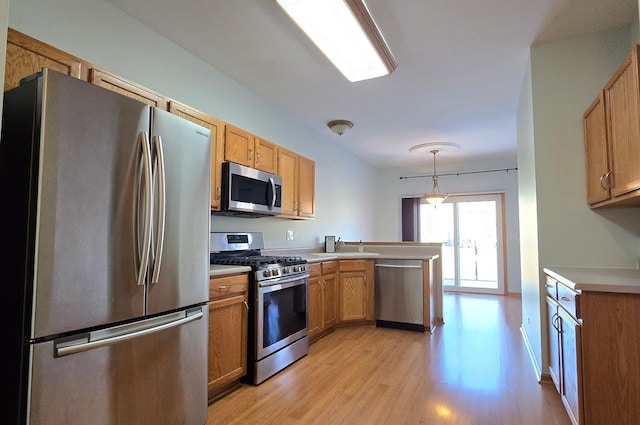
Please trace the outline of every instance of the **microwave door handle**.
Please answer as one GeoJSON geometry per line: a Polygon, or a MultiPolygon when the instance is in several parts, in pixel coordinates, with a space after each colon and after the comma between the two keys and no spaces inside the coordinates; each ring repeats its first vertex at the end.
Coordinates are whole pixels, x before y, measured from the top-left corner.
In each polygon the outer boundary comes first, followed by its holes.
{"type": "Polygon", "coordinates": [[[275,208],[276,198],[276,191],[274,179],[271,177],[269,177],[269,180],[271,192],[271,203],[269,207],[269,210],[273,210],[275,208]]]}

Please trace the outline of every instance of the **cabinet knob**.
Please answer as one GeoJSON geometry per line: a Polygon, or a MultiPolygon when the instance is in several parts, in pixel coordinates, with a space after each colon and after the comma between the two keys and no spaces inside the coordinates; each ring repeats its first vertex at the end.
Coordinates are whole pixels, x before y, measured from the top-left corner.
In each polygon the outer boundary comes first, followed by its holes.
{"type": "Polygon", "coordinates": [[[220,285],[218,289],[219,291],[223,291],[228,290],[230,289],[231,285],[220,285]]]}

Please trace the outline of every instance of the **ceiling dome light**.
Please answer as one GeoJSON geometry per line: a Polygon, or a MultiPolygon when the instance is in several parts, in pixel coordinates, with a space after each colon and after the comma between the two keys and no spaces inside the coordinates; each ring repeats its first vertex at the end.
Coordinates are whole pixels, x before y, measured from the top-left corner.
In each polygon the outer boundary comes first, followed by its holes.
{"type": "Polygon", "coordinates": [[[345,120],[332,120],[327,123],[327,126],[334,132],[341,136],[345,132],[353,127],[353,123],[351,121],[345,120]]]}

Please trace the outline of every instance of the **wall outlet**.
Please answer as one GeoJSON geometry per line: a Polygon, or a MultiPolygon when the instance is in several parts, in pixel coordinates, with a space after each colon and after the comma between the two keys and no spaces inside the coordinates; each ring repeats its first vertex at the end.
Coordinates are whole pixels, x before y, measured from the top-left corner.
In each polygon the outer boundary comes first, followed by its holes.
{"type": "Polygon", "coordinates": [[[527,324],[530,325],[531,323],[531,321],[530,316],[527,316],[527,317],[526,321],[527,319],[527,324]]]}
{"type": "Polygon", "coordinates": [[[289,241],[293,241],[294,239],[294,231],[292,230],[287,230],[286,233],[286,240],[289,241]]]}

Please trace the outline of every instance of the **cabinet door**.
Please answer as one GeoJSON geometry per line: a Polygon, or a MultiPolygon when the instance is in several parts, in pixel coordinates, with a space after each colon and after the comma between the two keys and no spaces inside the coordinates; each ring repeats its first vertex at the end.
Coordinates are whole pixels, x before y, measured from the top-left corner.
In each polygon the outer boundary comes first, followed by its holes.
{"type": "Polygon", "coordinates": [[[367,279],[366,272],[362,271],[356,271],[352,272],[340,272],[340,321],[365,320],[367,317],[367,279]]]}
{"type": "Polygon", "coordinates": [[[587,184],[587,202],[590,206],[595,203],[610,199],[609,182],[609,162],[607,138],[607,129],[605,117],[605,107],[604,92],[601,92],[584,114],[583,119],[587,184]]]}
{"type": "Polygon", "coordinates": [[[322,285],[319,277],[310,277],[308,284],[308,326],[309,338],[312,338],[322,330],[322,285]]]}
{"type": "Polygon", "coordinates": [[[560,376],[561,378],[560,363],[561,358],[560,349],[560,325],[557,312],[558,310],[558,306],[557,302],[549,297],[547,297],[547,324],[549,339],[549,372],[558,392],[561,393],[560,376]]]}
{"type": "Polygon", "coordinates": [[[278,150],[278,174],[282,179],[281,199],[282,207],[282,215],[293,216],[297,216],[297,209],[298,201],[297,196],[298,190],[297,186],[298,164],[298,155],[290,151],[280,147],[278,150]]]}
{"type": "Polygon", "coordinates": [[[305,157],[299,156],[298,190],[298,196],[299,202],[298,211],[298,215],[302,217],[315,217],[315,195],[314,191],[315,187],[315,162],[305,157]]]}
{"type": "Polygon", "coordinates": [[[225,160],[237,163],[246,166],[253,167],[254,157],[254,136],[246,131],[226,123],[225,130],[225,145],[224,154],[225,160]]]}
{"type": "Polygon", "coordinates": [[[322,294],[323,298],[323,315],[322,320],[323,322],[322,327],[325,329],[334,326],[337,322],[338,317],[337,312],[338,303],[337,300],[337,277],[334,273],[333,275],[323,276],[323,290],[322,294]]]}
{"type": "Polygon", "coordinates": [[[583,425],[582,386],[581,327],[563,308],[558,308],[558,321],[560,332],[560,342],[561,362],[560,366],[561,376],[561,398],[574,425],[583,425]]]}
{"type": "Polygon", "coordinates": [[[209,302],[209,348],[208,389],[209,393],[243,376],[246,372],[246,363],[248,310],[246,296],[236,296],[209,302]]]}
{"type": "Polygon", "coordinates": [[[172,100],[168,103],[170,112],[211,130],[211,150],[212,154],[211,163],[211,210],[219,210],[221,207],[221,165],[223,161],[223,123],[218,119],[176,101],[172,100]]]}
{"type": "Polygon", "coordinates": [[[640,129],[640,115],[638,93],[638,73],[637,54],[638,46],[628,55],[624,62],[605,87],[605,99],[607,106],[608,135],[610,144],[610,169],[612,173],[611,178],[611,195],[615,197],[640,188],[640,129]]]}
{"type": "Polygon", "coordinates": [[[89,73],[89,82],[114,92],[116,92],[160,109],[167,110],[167,99],[161,95],[136,83],[131,82],[123,78],[106,71],[93,67],[89,73]]]}
{"type": "Polygon", "coordinates": [[[277,164],[277,145],[273,143],[257,137],[255,137],[255,157],[254,166],[255,168],[269,173],[276,174],[278,173],[277,164]]]}
{"type": "Polygon", "coordinates": [[[5,91],[18,86],[21,79],[40,71],[44,67],[69,75],[76,78],[82,78],[82,73],[85,67],[81,60],[49,45],[32,38],[10,28],[7,33],[6,57],[4,87],[5,91]]]}

